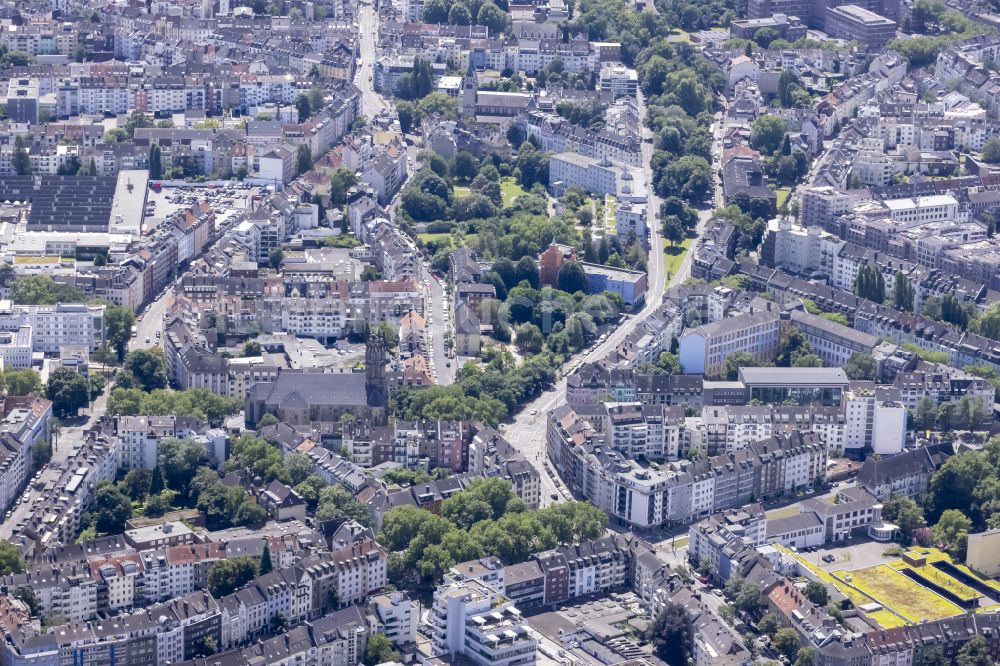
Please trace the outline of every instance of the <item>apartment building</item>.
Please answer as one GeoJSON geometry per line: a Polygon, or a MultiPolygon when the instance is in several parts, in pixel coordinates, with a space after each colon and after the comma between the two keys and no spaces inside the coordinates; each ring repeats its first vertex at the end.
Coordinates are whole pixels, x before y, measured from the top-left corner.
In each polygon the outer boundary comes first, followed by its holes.
{"type": "Polygon", "coordinates": [[[0,421],[0,507],[9,507],[20,498],[31,471],[32,463],[31,453],[33,448],[49,436],[49,420],[52,414],[52,402],[31,396],[8,396],[2,401],[3,417],[0,421]]]}
{"type": "Polygon", "coordinates": [[[736,352],[746,352],[762,363],[772,361],[778,350],[779,336],[779,314],[776,307],[745,314],[687,329],[680,335],[678,356],[681,364],[687,374],[702,374],[709,379],[724,378],[726,374],[725,361],[728,356],[736,352]]]}
{"type": "Polygon", "coordinates": [[[902,451],[906,438],[907,409],[900,399],[899,391],[890,387],[879,387],[867,382],[854,382],[851,387],[844,395],[844,410],[846,426],[844,445],[844,451],[868,450],[880,455],[898,454],[902,451]]]}
{"type": "Polygon", "coordinates": [[[158,464],[158,447],[161,440],[166,437],[182,439],[186,439],[205,430],[205,425],[198,419],[191,417],[161,416],[122,416],[117,418],[116,431],[121,444],[121,465],[128,470],[139,468],[152,469],[158,464]]]}
{"type": "Polygon", "coordinates": [[[605,404],[604,428],[605,440],[609,447],[622,453],[630,459],[641,458],[656,460],[667,458],[676,459],[679,453],[684,412],[683,407],[645,407],[640,403],[618,403],[610,402],[605,404]]]}
{"type": "Polygon", "coordinates": [[[477,666],[519,666],[535,663],[538,644],[521,617],[520,611],[509,601],[504,601],[500,593],[480,581],[471,580],[439,587],[435,594],[430,616],[432,645],[437,656],[464,657],[477,666]]]}
{"type": "Polygon", "coordinates": [[[378,620],[380,631],[396,646],[401,646],[415,641],[420,605],[416,602],[411,600],[406,592],[397,592],[373,595],[369,601],[369,606],[374,612],[378,620]]]}
{"type": "Polygon", "coordinates": [[[61,347],[72,345],[85,345],[92,351],[102,347],[105,341],[104,322],[104,305],[69,304],[47,305],[15,305],[8,301],[0,301],[0,330],[18,332],[25,326],[31,326],[33,341],[33,351],[47,353],[58,353],[61,347]]]}
{"type": "Polygon", "coordinates": [[[695,566],[700,568],[703,561],[710,562],[713,574],[723,581],[728,580],[732,572],[733,560],[732,556],[742,546],[756,547],[765,543],[766,530],[768,522],[761,505],[754,503],[741,508],[731,509],[711,516],[689,527],[688,559],[695,566]]]}

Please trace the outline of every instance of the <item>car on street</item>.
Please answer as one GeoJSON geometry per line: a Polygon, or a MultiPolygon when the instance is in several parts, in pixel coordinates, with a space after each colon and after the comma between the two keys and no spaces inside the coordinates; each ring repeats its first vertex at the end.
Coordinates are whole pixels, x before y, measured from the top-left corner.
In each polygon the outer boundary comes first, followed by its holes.
{"type": "Polygon", "coordinates": [[[537,409],[533,409],[530,411],[530,415],[533,416],[537,415],[538,411],[537,409]]]}
{"type": "Polygon", "coordinates": [[[551,499],[556,500],[560,499],[559,498],[559,495],[556,493],[554,492],[550,494],[551,499]]]}

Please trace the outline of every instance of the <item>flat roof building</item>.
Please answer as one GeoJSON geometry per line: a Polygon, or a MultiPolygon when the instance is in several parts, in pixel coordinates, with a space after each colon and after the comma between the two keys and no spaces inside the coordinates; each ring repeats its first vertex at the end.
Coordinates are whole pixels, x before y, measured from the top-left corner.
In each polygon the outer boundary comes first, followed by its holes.
{"type": "Polygon", "coordinates": [[[820,368],[746,367],[739,369],[739,380],[745,385],[751,400],[756,399],[766,404],[782,403],[789,399],[796,400],[800,404],[808,404],[818,402],[824,405],[840,405],[850,382],[842,367],[820,368]]]}
{"type": "Polygon", "coordinates": [[[830,36],[850,40],[855,40],[872,50],[880,49],[889,41],[895,38],[897,24],[893,21],[860,6],[850,4],[826,8],[825,30],[830,36]]]}
{"type": "Polygon", "coordinates": [[[6,95],[5,108],[9,120],[15,122],[37,124],[39,111],[39,83],[38,79],[18,77],[12,77],[9,82],[6,95]]]}

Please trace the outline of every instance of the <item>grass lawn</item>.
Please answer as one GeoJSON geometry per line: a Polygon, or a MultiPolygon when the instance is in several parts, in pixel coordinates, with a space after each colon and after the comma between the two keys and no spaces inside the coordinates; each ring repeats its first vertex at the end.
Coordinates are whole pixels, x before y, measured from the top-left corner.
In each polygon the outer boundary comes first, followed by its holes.
{"type": "Polygon", "coordinates": [[[451,235],[450,233],[447,232],[443,233],[422,233],[418,234],[418,236],[422,242],[426,243],[433,242],[439,242],[443,240],[447,240],[451,235]]]}
{"type": "Polygon", "coordinates": [[[913,622],[919,622],[925,619],[934,620],[964,613],[963,609],[934,592],[916,583],[888,565],[877,565],[872,567],[851,571],[837,571],[834,575],[845,582],[850,576],[850,584],[888,608],[892,609],[913,622]]]}
{"type": "Polygon", "coordinates": [[[511,177],[501,178],[500,182],[503,206],[507,207],[511,206],[514,200],[519,196],[526,194],[526,191],[511,177]]]}
{"type": "Polygon", "coordinates": [[[693,239],[688,238],[678,245],[670,245],[667,241],[663,241],[664,246],[665,266],[665,274],[668,282],[678,270],[688,250],[690,249],[693,239]]]}
{"type": "Polygon", "coordinates": [[[784,204],[787,200],[790,195],[790,188],[778,188],[776,191],[776,206],[780,209],[784,204]]]}
{"type": "Polygon", "coordinates": [[[798,504],[793,504],[788,506],[767,511],[766,513],[769,520],[774,520],[799,515],[800,511],[798,504]]]}
{"type": "Polygon", "coordinates": [[[472,192],[468,186],[464,186],[454,185],[454,197],[456,198],[469,196],[472,192]]]}

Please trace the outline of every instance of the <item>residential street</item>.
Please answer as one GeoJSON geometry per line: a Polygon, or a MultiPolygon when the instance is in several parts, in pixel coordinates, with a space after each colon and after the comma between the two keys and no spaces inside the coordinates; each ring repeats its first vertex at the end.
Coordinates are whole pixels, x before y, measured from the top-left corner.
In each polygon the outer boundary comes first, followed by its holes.
{"type": "MultiPolygon", "coordinates": [[[[107,406],[108,389],[97,398],[90,409],[81,410],[81,416],[63,425],[53,439],[53,448],[52,459],[40,477],[41,484],[58,480],[65,462],[82,444],[84,440],[83,433],[105,415],[107,406]]],[[[11,517],[0,524],[0,539],[6,540],[11,538],[13,528],[31,512],[34,501],[44,494],[44,490],[37,490],[30,486],[22,494],[22,498],[28,498],[27,502],[20,501],[14,505],[11,517]]]]}
{"type": "Polygon", "coordinates": [[[376,40],[378,21],[377,11],[372,3],[364,2],[360,4],[358,23],[360,35],[360,49],[358,67],[356,73],[355,83],[363,91],[362,102],[362,114],[367,118],[373,118],[389,107],[382,97],[375,92],[373,86],[373,69],[376,56],[376,40]]]}
{"type": "MultiPolygon", "coordinates": [[[[549,411],[565,403],[566,379],[560,376],[554,387],[524,406],[504,432],[508,441],[528,459],[541,476],[542,506],[564,499],[571,499],[569,492],[554,475],[555,469],[546,465],[546,416],[549,411]]],[[[588,358],[598,359],[610,352],[630,334],[640,322],[659,308],[667,281],[664,276],[664,258],[658,216],[661,200],[653,191],[650,184],[648,207],[651,255],[648,274],[648,289],[643,310],[630,317],[589,353],[588,358]]],[[[690,277],[692,254],[720,197],[718,180],[712,205],[699,212],[699,220],[694,241],[675,274],[668,279],[671,285],[680,284],[690,277]]],[[[653,182],[650,164],[654,144],[645,140],[654,138],[652,131],[644,126],[642,148],[644,170],[647,183],[653,182]]],[[[713,124],[713,172],[717,172],[721,153],[722,131],[719,124],[713,124]]],[[[645,101],[640,91],[638,99],[639,117],[645,117],[645,101]]]]}

